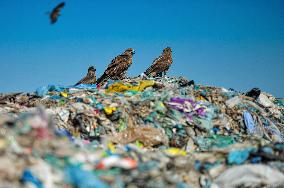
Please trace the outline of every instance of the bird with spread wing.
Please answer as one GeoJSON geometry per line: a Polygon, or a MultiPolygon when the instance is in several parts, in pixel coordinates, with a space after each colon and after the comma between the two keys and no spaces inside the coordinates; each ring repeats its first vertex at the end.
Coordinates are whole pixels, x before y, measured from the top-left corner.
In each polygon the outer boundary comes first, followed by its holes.
{"type": "Polygon", "coordinates": [[[60,12],[63,7],[65,6],[65,2],[62,2],[56,6],[52,11],[50,14],[50,18],[51,24],[53,24],[57,22],[59,15],[60,17],[60,12]]]}
{"type": "Polygon", "coordinates": [[[170,47],[168,47],[164,49],[162,55],[155,59],[152,64],[144,73],[148,76],[155,77],[160,76],[160,77],[164,75],[162,74],[166,75],[172,63],[172,51],[170,47]]]}
{"type": "Polygon", "coordinates": [[[96,69],[92,66],[88,68],[88,72],[86,76],[77,83],[74,85],[85,84],[95,84],[96,82],[96,69]]]}
{"type": "Polygon", "coordinates": [[[121,80],[125,78],[126,78],[126,74],[129,67],[131,66],[132,62],[132,58],[135,53],[133,49],[132,48],[128,48],[124,53],[114,58],[109,65],[101,77],[97,80],[97,84],[100,84],[104,82],[108,79],[117,80],[121,80]]]}

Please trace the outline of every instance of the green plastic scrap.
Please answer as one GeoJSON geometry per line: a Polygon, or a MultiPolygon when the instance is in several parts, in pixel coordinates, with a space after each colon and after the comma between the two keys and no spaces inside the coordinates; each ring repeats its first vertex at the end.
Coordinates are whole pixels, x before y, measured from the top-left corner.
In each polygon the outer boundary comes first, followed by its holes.
{"type": "Polygon", "coordinates": [[[93,172],[95,175],[101,177],[99,176],[113,175],[117,175],[121,174],[121,169],[119,168],[114,168],[112,169],[105,170],[103,168],[102,170],[100,169],[93,170],[93,172]]]}
{"type": "Polygon", "coordinates": [[[173,138],[173,133],[171,129],[170,128],[166,128],[165,130],[166,134],[170,139],[173,138]]]}
{"type": "Polygon", "coordinates": [[[52,166],[58,169],[63,169],[65,168],[65,164],[68,160],[67,157],[64,159],[63,160],[57,157],[52,154],[47,154],[44,156],[44,160],[52,166]]]}
{"type": "Polygon", "coordinates": [[[155,106],[155,110],[161,113],[164,113],[166,111],[166,107],[165,107],[164,103],[159,101],[160,102],[156,102],[155,106]]]}
{"type": "Polygon", "coordinates": [[[154,96],[154,93],[151,91],[145,91],[141,92],[141,99],[143,100],[148,99],[154,96]]]}
{"type": "Polygon", "coordinates": [[[119,120],[119,124],[118,131],[120,132],[126,129],[127,127],[127,126],[124,120],[122,119],[119,120]]]}
{"type": "Polygon", "coordinates": [[[235,143],[235,141],[233,137],[231,136],[214,135],[210,137],[202,137],[200,136],[196,138],[196,141],[198,145],[201,150],[210,150],[210,149],[215,147],[220,148],[224,148],[229,146],[230,145],[235,143]]]}

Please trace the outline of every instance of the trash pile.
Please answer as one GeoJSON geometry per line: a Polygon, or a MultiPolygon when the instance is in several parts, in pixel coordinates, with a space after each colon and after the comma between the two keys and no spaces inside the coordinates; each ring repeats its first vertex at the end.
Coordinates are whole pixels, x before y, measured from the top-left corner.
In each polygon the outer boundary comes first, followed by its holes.
{"type": "Polygon", "coordinates": [[[246,93],[242,93],[229,89],[209,86],[197,85],[183,77],[167,77],[151,79],[142,79],[138,77],[115,81],[110,80],[102,86],[82,84],[75,86],[67,86],[51,85],[38,88],[34,93],[22,93],[0,94],[0,169],[0,187],[27,187],[44,188],[67,187],[89,188],[94,187],[181,187],[284,187],[284,100],[275,97],[256,88],[246,93]]]}

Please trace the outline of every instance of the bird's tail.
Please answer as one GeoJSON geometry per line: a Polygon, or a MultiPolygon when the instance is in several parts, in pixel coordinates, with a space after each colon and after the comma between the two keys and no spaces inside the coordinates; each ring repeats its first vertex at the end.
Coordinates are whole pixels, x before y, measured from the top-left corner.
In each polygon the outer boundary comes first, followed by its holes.
{"type": "Polygon", "coordinates": [[[152,71],[151,67],[150,67],[143,73],[148,76],[150,75],[152,71]]]}
{"type": "Polygon", "coordinates": [[[96,81],[97,84],[101,84],[104,80],[105,82],[105,80],[107,77],[107,76],[105,73],[96,81]]]}

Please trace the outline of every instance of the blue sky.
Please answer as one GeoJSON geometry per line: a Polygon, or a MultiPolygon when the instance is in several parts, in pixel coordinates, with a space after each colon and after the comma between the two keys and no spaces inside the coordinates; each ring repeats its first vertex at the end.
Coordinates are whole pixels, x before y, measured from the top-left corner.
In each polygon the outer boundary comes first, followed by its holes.
{"type": "Polygon", "coordinates": [[[61,1],[53,0],[0,0],[0,92],[25,91],[32,91],[41,86],[53,83],[68,85],[75,83],[83,77],[86,73],[88,66],[93,65],[97,68],[97,75],[100,76],[113,58],[129,47],[135,48],[136,52],[133,63],[128,72],[130,76],[137,75],[144,71],[161,52],[164,47],[168,46],[172,47],[174,62],[168,75],[175,76],[185,76],[196,81],[196,83],[233,88],[240,91],[246,91],[254,87],[258,87],[279,97],[284,97],[284,1],[280,0],[206,0],[105,0],[101,1],[95,0],[67,0],[61,16],[55,25],[50,25],[46,12],[50,10],[61,1]]]}

